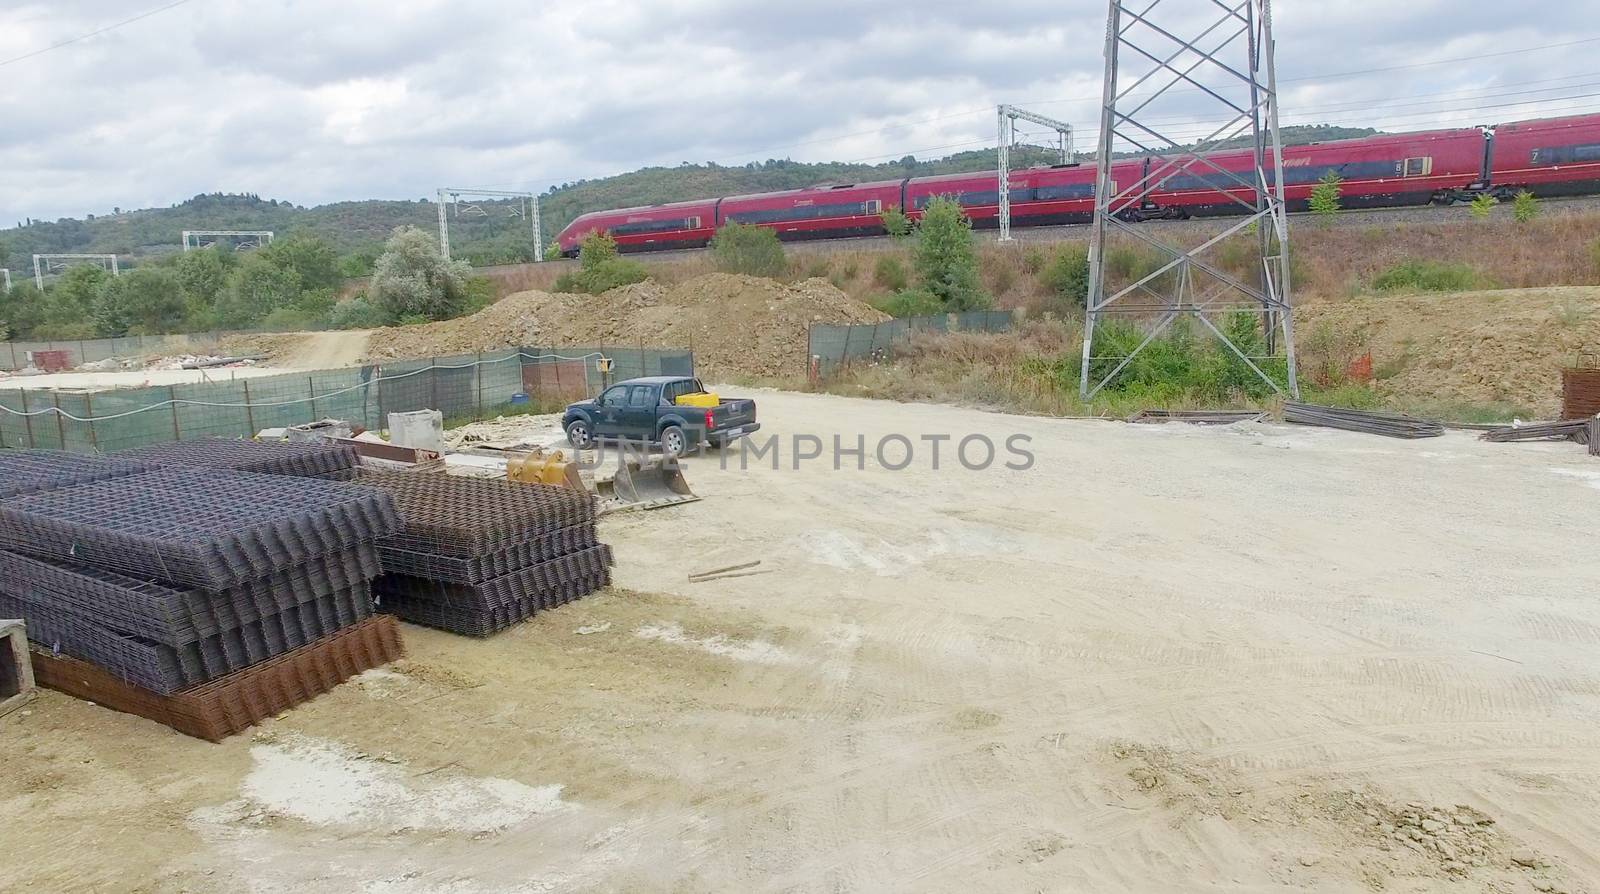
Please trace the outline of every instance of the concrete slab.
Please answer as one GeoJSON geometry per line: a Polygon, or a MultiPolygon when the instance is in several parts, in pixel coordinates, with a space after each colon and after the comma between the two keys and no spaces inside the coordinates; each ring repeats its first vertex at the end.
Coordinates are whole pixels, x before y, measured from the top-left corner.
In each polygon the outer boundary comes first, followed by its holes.
{"type": "Polygon", "coordinates": [[[29,655],[24,623],[21,619],[9,620],[0,620],[0,717],[31,701],[36,696],[36,687],[29,655]]]}

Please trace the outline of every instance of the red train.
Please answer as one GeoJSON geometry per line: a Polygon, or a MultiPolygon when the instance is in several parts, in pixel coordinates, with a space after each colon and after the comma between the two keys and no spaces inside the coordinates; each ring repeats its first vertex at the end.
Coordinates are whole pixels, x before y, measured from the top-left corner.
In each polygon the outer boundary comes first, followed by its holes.
{"type": "MultiPolygon", "coordinates": [[[[1514,122],[1493,127],[1438,130],[1284,147],[1283,164],[1289,210],[1305,210],[1315,183],[1331,170],[1340,176],[1342,206],[1352,208],[1452,203],[1485,192],[1504,198],[1525,189],[1543,197],[1600,193],[1600,114],[1514,122]]],[[[991,171],[817,187],[587,213],[574,220],[556,237],[563,256],[574,256],[583,237],[594,231],[610,232],[623,252],[704,247],[722,224],[735,221],[771,228],[785,241],[884,234],[880,214],[889,207],[900,207],[914,220],[936,195],[956,198],[976,227],[998,226],[997,174],[991,171]]],[[[1093,216],[1095,171],[1093,165],[1060,165],[1012,171],[1009,184],[1012,227],[1085,222],[1093,216]]],[[[1242,213],[1254,200],[1254,191],[1211,167],[1192,160],[1165,173],[1140,207],[1126,212],[1133,219],[1200,217],[1242,213]]],[[[1130,186],[1162,162],[1146,159],[1124,159],[1112,164],[1113,185],[1130,186]]],[[[1247,149],[1210,153],[1207,160],[1250,181],[1251,154],[1247,149]]]]}

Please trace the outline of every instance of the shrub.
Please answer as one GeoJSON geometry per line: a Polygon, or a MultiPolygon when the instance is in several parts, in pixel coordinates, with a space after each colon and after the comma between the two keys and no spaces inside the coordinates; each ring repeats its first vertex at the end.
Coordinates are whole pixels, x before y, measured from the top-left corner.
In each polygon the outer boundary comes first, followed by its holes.
{"type": "Polygon", "coordinates": [[[1330,169],[1313,188],[1309,200],[1309,208],[1319,219],[1327,221],[1340,211],[1341,179],[1337,173],[1330,169]]]}
{"type": "Polygon", "coordinates": [[[1522,190],[1513,198],[1513,217],[1519,223],[1526,223],[1537,217],[1540,212],[1538,200],[1532,193],[1526,190],[1522,190]]]}
{"type": "Polygon", "coordinates": [[[1471,214],[1478,220],[1485,220],[1489,218],[1494,207],[1498,204],[1498,200],[1490,193],[1478,193],[1470,203],[1471,214]]]}
{"type": "Polygon", "coordinates": [[[376,264],[369,291],[373,302],[391,320],[418,316],[431,320],[449,319],[460,313],[466,301],[466,282],[470,269],[464,261],[443,259],[433,238],[414,227],[400,227],[393,232],[376,264]]]}
{"type": "Polygon", "coordinates": [[[899,207],[891,205],[881,213],[880,218],[887,235],[897,238],[902,238],[910,235],[913,230],[912,222],[899,207]]]}
{"type": "Polygon", "coordinates": [[[724,272],[775,278],[783,275],[787,268],[787,259],[780,241],[773,230],[755,225],[730,222],[719,228],[709,245],[717,267],[724,272]]]}
{"type": "Polygon", "coordinates": [[[336,304],[329,315],[331,327],[337,329],[358,329],[373,328],[383,325],[385,321],[382,311],[371,303],[365,296],[358,296],[336,304]]]}
{"type": "Polygon", "coordinates": [[[1600,273],[1600,239],[1597,239],[1591,246],[1590,251],[1596,273],[1600,273]]]}
{"type": "Polygon", "coordinates": [[[1042,272],[1041,281],[1050,291],[1053,299],[1048,308],[1061,313],[1074,308],[1081,309],[1086,306],[1089,281],[1089,266],[1086,247],[1079,245],[1069,245],[1058,248],[1042,272]]]}
{"type": "Polygon", "coordinates": [[[1373,282],[1373,287],[1381,291],[1435,291],[1442,292],[1471,290],[1480,286],[1480,278],[1476,272],[1465,265],[1426,261],[1409,261],[1391,268],[1378,275],[1373,282]]]}
{"type": "Polygon", "coordinates": [[[247,328],[257,326],[264,317],[281,307],[291,306],[301,293],[302,288],[299,275],[292,267],[275,265],[270,257],[259,253],[252,253],[228,274],[225,284],[215,304],[218,321],[227,328],[247,328]]]}
{"type": "Polygon", "coordinates": [[[487,307],[497,299],[497,290],[493,281],[485,276],[473,276],[468,278],[465,288],[466,296],[462,310],[463,315],[473,314],[487,307]]]}
{"type": "Polygon", "coordinates": [[[901,290],[891,295],[877,299],[872,302],[877,309],[894,317],[905,317],[935,315],[945,312],[947,308],[938,296],[928,291],[918,288],[901,290]]]}
{"type": "Polygon", "coordinates": [[[564,273],[554,282],[553,289],[558,292],[579,292],[598,294],[620,286],[642,281],[649,276],[642,264],[618,256],[615,241],[607,233],[593,232],[584,239],[580,247],[580,266],[578,270],[564,273]]]}
{"type": "Polygon", "coordinates": [[[895,292],[905,289],[909,282],[909,277],[905,266],[897,256],[885,254],[877,259],[874,268],[874,283],[879,286],[895,292]]]}
{"type": "Polygon", "coordinates": [[[971,237],[971,223],[955,200],[939,196],[927,205],[917,229],[913,256],[918,288],[937,296],[946,310],[959,311],[989,307],[992,301],[979,282],[978,265],[971,237]]]}
{"type": "Polygon", "coordinates": [[[1038,274],[1043,268],[1046,262],[1044,253],[1038,246],[1029,246],[1023,251],[1022,258],[1023,269],[1030,274],[1038,274]]]}

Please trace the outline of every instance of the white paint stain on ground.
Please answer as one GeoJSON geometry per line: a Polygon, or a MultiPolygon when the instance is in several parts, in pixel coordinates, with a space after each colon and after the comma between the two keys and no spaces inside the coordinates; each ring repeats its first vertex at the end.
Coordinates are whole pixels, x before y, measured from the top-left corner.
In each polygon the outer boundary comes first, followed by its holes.
{"type": "Polygon", "coordinates": [[[950,555],[958,556],[1019,551],[1020,545],[1013,536],[989,526],[969,523],[929,530],[903,542],[893,542],[883,539],[857,539],[842,531],[831,529],[813,530],[791,540],[794,547],[805,552],[814,563],[849,571],[868,570],[880,576],[895,576],[937,558],[950,555]]]}
{"type": "Polygon", "coordinates": [[[687,647],[697,648],[711,654],[730,658],[738,661],[765,664],[783,664],[793,660],[789,653],[774,644],[760,640],[734,640],[722,634],[699,638],[688,635],[678,623],[640,626],[635,632],[636,637],[687,647]]]}
{"type": "Polygon", "coordinates": [[[1555,468],[1549,470],[1554,474],[1562,476],[1577,478],[1584,481],[1589,487],[1600,490],[1600,470],[1586,469],[1555,468]]]}
{"type": "Polygon", "coordinates": [[[404,765],[378,761],[335,742],[302,737],[252,746],[253,767],[240,788],[240,798],[216,808],[198,810],[193,817],[199,823],[224,823],[262,814],[298,819],[311,825],[353,827],[365,833],[389,834],[405,830],[439,831],[472,835],[496,834],[536,817],[571,807],[560,798],[561,785],[532,786],[504,778],[463,776],[449,771],[419,774],[404,765]]]}

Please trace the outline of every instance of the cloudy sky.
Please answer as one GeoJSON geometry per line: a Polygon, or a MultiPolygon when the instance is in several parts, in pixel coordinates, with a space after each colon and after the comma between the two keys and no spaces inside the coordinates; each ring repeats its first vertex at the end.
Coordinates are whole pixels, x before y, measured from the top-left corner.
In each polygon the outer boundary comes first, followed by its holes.
{"type": "MultiPolygon", "coordinates": [[[[519,0],[190,0],[89,37],[171,0],[0,0],[0,223],[171,204],[203,191],[253,192],[306,205],[372,197],[417,199],[444,185],[542,190],[554,184],[657,164],[765,159],[880,161],[910,154],[929,158],[994,142],[994,103],[1011,102],[1078,125],[1080,149],[1095,144],[1105,13],[1103,0],[925,0],[916,4],[749,0],[549,3],[519,0]]],[[[1274,9],[1285,123],[1334,123],[1400,130],[1476,124],[1600,109],[1600,23],[1591,0],[1509,6],[1488,0],[1279,0],[1274,9]]],[[[1216,117],[1193,88],[1156,116],[1173,134],[1191,138],[1216,117]]],[[[1194,0],[1167,0],[1158,9],[1211,6],[1194,0]]]]}

